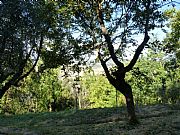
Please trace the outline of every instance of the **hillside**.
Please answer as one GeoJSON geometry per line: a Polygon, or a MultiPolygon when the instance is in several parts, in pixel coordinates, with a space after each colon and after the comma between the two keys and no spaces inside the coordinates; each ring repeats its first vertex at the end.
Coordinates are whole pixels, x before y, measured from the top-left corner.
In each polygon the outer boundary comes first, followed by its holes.
{"type": "Polygon", "coordinates": [[[71,110],[59,112],[45,113],[35,113],[20,115],[0,115],[0,135],[180,135],[180,105],[156,105],[152,106],[145,106],[138,109],[137,113],[139,120],[141,124],[135,126],[127,124],[126,110],[124,107],[118,108],[88,109],[90,110],[71,110]]]}

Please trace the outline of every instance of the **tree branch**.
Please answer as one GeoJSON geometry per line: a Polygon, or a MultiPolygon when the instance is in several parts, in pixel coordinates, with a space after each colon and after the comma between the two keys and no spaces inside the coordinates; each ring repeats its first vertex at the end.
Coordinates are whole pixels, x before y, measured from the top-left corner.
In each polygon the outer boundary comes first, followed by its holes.
{"type": "Polygon", "coordinates": [[[115,80],[111,75],[109,71],[105,61],[103,60],[101,55],[99,51],[98,53],[98,57],[100,61],[105,73],[108,80],[111,84],[114,84],[115,82],[115,80]]]}
{"type": "Polygon", "coordinates": [[[40,56],[43,43],[43,37],[41,34],[40,44],[39,48],[37,52],[38,53],[37,58],[35,62],[31,68],[30,68],[28,72],[27,72],[23,75],[19,77],[15,83],[17,84],[18,82],[29,75],[34,69],[37,64],[38,61],[40,56]]]}
{"type": "Polygon", "coordinates": [[[148,2],[146,8],[146,17],[145,28],[144,37],[143,41],[136,50],[132,60],[130,62],[125,68],[125,72],[127,72],[131,70],[136,63],[139,57],[145,46],[149,40],[151,38],[148,36],[149,26],[149,9],[151,2],[152,1],[148,0],[148,2]]]}
{"type": "Polygon", "coordinates": [[[102,3],[99,3],[97,9],[97,13],[98,19],[101,29],[103,35],[108,46],[108,49],[110,53],[111,57],[115,64],[119,67],[124,67],[123,63],[120,62],[115,54],[114,47],[113,47],[111,38],[104,24],[104,21],[102,11],[101,9],[102,3]]]}
{"type": "MultiPolygon", "coordinates": [[[[37,64],[38,61],[40,56],[43,42],[43,37],[41,34],[40,45],[38,51],[38,55],[36,60],[34,64],[33,65],[30,70],[23,75],[21,74],[23,74],[23,70],[25,66],[25,65],[24,61],[22,65],[19,69],[19,73],[18,71],[15,75],[14,73],[13,77],[6,83],[5,84],[0,90],[0,99],[1,99],[7,90],[13,85],[17,85],[18,82],[29,75],[34,69],[37,64]]],[[[30,56],[30,54],[27,55],[30,56]]],[[[27,60],[27,57],[26,58],[27,60]]]]}

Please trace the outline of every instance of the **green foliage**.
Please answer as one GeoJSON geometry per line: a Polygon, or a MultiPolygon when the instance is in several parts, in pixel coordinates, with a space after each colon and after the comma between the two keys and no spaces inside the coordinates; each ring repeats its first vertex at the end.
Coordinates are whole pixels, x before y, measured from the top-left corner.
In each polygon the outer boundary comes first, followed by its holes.
{"type": "Polygon", "coordinates": [[[168,102],[173,104],[178,103],[180,103],[180,89],[179,91],[180,87],[180,83],[176,83],[174,84],[170,84],[172,85],[168,86],[167,92],[166,95],[167,93],[167,98],[168,102]]]}
{"type": "Polygon", "coordinates": [[[133,91],[136,103],[145,104],[151,104],[157,102],[156,100],[158,99],[157,96],[158,89],[161,88],[161,77],[164,75],[161,73],[165,72],[163,69],[163,65],[156,61],[152,58],[150,59],[152,60],[146,60],[149,58],[142,58],[144,59],[140,59],[137,63],[136,66],[127,77],[128,82],[131,84],[133,91]]]}
{"type": "Polygon", "coordinates": [[[131,85],[132,87],[136,103],[143,104],[152,104],[161,103],[165,100],[166,103],[173,103],[170,101],[172,97],[174,100],[172,101],[177,101],[179,100],[178,91],[178,85],[173,85],[178,83],[179,81],[180,70],[169,67],[165,66],[170,62],[171,59],[165,59],[165,53],[161,52],[155,53],[151,51],[150,51],[148,55],[142,58],[138,61],[136,65],[133,69],[127,76],[126,78],[131,85]],[[173,95],[176,91],[177,95],[173,95]]]}
{"type": "Polygon", "coordinates": [[[164,39],[164,43],[167,50],[167,52],[175,53],[177,58],[180,59],[180,26],[179,28],[180,24],[180,10],[177,10],[173,9],[171,10],[167,10],[165,13],[165,14],[169,20],[171,22],[168,24],[171,29],[171,32],[167,33],[167,37],[164,39]]]}
{"type": "Polygon", "coordinates": [[[167,19],[169,19],[169,22],[168,27],[172,30],[168,33],[167,33],[166,37],[163,42],[164,44],[165,49],[167,53],[169,53],[173,54],[169,61],[165,64],[165,67],[168,73],[168,77],[170,78],[173,83],[168,86],[167,98],[170,103],[174,103],[179,102],[180,97],[179,96],[179,88],[180,72],[179,68],[180,64],[179,62],[180,58],[180,21],[180,10],[173,9],[165,11],[165,16],[166,14],[167,19]]]}
{"type": "Polygon", "coordinates": [[[10,0],[6,1],[1,1],[0,4],[0,64],[0,99],[8,89],[12,86],[16,86],[20,80],[29,75],[32,71],[40,57],[43,62],[43,64],[41,68],[41,72],[46,69],[51,68],[56,68],[61,65],[66,64],[70,64],[74,63],[74,59],[80,59],[81,49],[83,48],[77,47],[79,42],[75,40],[70,32],[70,26],[66,27],[67,24],[70,24],[71,20],[71,16],[70,12],[66,6],[66,1],[46,1],[42,0],[34,1],[10,0]]]}
{"type": "Polygon", "coordinates": [[[145,0],[127,1],[123,0],[119,1],[115,0],[111,1],[91,0],[92,1],[80,0],[82,1],[77,0],[71,1],[73,0],[68,0],[68,9],[72,9],[72,15],[74,18],[73,22],[78,25],[78,29],[76,25],[73,25],[72,29],[79,33],[78,39],[86,42],[83,42],[83,46],[88,46],[89,50],[101,49],[101,52],[105,58],[110,56],[110,52],[108,51],[108,47],[104,40],[102,33],[100,24],[97,13],[98,3],[101,3],[102,12],[103,20],[103,24],[105,24],[105,28],[107,29],[114,48],[118,48],[117,50],[115,49],[116,55],[120,60],[124,54],[125,55],[126,49],[130,46],[138,46],[136,36],[133,36],[140,33],[144,33],[146,23],[146,19],[148,20],[148,31],[155,29],[157,27],[163,26],[164,16],[162,12],[160,7],[164,4],[171,2],[168,0],[167,1],[161,0],[156,0],[150,1],[145,0]],[[150,6],[147,12],[146,8],[149,2],[150,6]],[[147,19],[147,15],[149,18],[147,19]]]}
{"type": "Polygon", "coordinates": [[[73,107],[74,105],[74,101],[73,97],[69,94],[71,92],[62,87],[62,83],[58,78],[59,73],[59,69],[48,69],[40,75],[36,72],[35,72],[30,76],[25,79],[22,83],[20,87],[12,87],[1,100],[1,112],[5,112],[17,114],[18,113],[32,112],[53,111],[58,111],[73,107]]]}
{"type": "Polygon", "coordinates": [[[87,107],[90,108],[96,108],[113,107],[117,105],[122,105],[124,104],[123,97],[119,92],[117,93],[118,103],[116,103],[116,91],[114,87],[110,84],[104,75],[95,75],[93,71],[89,71],[84,74],[81,80],[82,91],[85,91],[86,93],[85,99],[86,99],[89,104],[87,107]]]}

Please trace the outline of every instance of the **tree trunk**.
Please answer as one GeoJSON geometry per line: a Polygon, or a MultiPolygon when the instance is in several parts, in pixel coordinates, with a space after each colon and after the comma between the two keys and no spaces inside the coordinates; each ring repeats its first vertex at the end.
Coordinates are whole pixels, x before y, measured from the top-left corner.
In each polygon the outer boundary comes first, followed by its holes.
{"type": "Polygon", "coordinates": [[[136,116],[135,112],[135,108],[133,96],[132,89],[130,85],[125,81],[124,77],[126,76],[123,75],[119,75],[121,76],[117,76],[115,85],[113,86],[124,95],[126,100],[127,111],[130,124],[137,124],[139,123],[136,116]]]}
{"type": "Polygon", "coordinates": [[[1,100],[6,91],[10,88],[11,84],[10,80],[9,82],[6,83],[5,86],[3,86],[0,90],[0,98],[1,100]]]}
{"type": "Polygon", "coordinates": [[[135,111],[134,99],[133,98],[132,89],[130,85],[126,83],[125,84],[125,89],[124,87],[125,90],[123,94],[124,94],[126,101],[127,109],[129,120],[130,123],[133,124],[138,124],[139,123],[136,116],[135,111]]]}

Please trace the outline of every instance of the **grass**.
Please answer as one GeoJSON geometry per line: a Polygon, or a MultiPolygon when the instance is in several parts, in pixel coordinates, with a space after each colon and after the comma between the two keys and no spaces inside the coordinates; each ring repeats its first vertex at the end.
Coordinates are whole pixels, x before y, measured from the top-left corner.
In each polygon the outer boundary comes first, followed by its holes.
{"type": "Polygon", "coordinates": [[[59,112],[54,112],[48,113],[50,112],[40,113],[32,113],[21,115],[0,115],[0,135],[180,135],[180,105],[173,106],[171,105],[156,105],[152,106],[145,106],[138,109],[137,115],[141,124],[135,126],[129,125],[127,122],[126,109],[122,107],[123,108],[106,108],[100,109],[78,110],[71,110],[59,112]]]}

